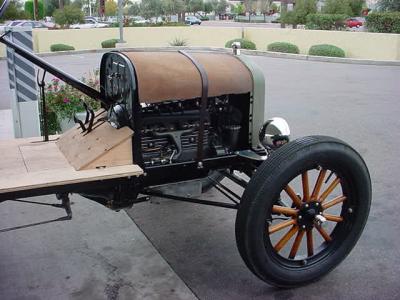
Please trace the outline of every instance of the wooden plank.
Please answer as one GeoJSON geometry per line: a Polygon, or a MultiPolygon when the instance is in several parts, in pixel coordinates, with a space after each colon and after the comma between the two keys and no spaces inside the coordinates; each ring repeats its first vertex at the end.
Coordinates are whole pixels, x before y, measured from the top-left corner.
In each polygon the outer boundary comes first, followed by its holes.
{"type": "Polygon", "coordinates": [[[132,176],[140,176],[144,171],[137,165],[127,165],[125,166],[121,166],[97,169],[77,171],[71,168],[64,168],[51,170],[39,171],[5,177],[1,175],[0,182],[0,193],[4,193],[20,191],[46,187],[72,184],[77,183],[87,182],[132,176]]]}
{"type": "Polygon", "coordinates": [[[19,149],[17,140],[9,140],[7,141],[0,141],[0,151],[1,155],[0,164],[0,171],[1,177],[5,177],[9,175],[27,173],[27,170],[25,166],[24,161],[19,149]]]}
{"type": "Polygon", "coordinates": [[[100,167],[113,166],[128,165],[133,164],[132,144],[132,140],[129,138],[119,145],[115,147],[111,150],[106,152],[106,153],[88,165],[83,168],[85,169],[92,169],[100,167]]]}
{"type": "Polygon", "coordinates": [[[57,145],[68,161],[76,170],[86,169],[104,165],[108,167],[110,166],[121,165],[127,161],[132,163],[132,148],[131,143],[124,143],[128,140],[131,140],[133,132],[129,127],[125,127],[118,129],[113,128],[108,122],[97,121],[94,125],[94,130],[89,133],[82,133],[80,129],[76,127],[71,129],[66,133],[62,135],[57,143],[57,145]],[[112,160],[107,162],[105,159],[101,159],[102,156],[115,149],[118,145],[124,145],[124,150],[119,146],[119,152],[110,156],[112,160]],[[96,165],[94,162],[100,158],[101,165],[96,165]]]}
{"type": "Polygon", "coordinates": [[[29,172],[41,171],[48,170],[64,168],[72,168],[64,156],[60,151],[55,143],[56,142],[45,142],[41,143],[31,143],[18,146],[22,156],[27,170],[29,172]]]}

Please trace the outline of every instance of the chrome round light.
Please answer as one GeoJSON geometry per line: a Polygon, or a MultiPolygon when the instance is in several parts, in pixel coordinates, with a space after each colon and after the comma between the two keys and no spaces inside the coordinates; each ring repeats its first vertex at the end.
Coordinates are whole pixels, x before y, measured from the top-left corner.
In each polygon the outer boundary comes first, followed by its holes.
{"type": "Polygon", "coordinates": [[[115,104],[109,109],[108,114],[108,121],[111,125],[113,127],[117,129],[118,129],[125,126],[129,126],[129,115],[127,111],[126,106],[123,104],[115,104]]]}
{"type": "Polygon", "coordinates": [[[266,148],[275,149],[289,142],[290,134],[290,129],[288,123],[282,118],[278,117],[274,117],[274,118],[267,120],[262,127],[259,134],[259,140],[262,145],[266,148]]]}

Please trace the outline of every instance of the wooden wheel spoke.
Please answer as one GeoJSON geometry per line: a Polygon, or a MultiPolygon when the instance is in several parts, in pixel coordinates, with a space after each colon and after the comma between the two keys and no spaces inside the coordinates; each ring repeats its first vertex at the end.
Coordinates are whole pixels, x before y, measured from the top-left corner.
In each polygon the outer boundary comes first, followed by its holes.
{"type": "Polygon", "coordinates": [[[307,231],[307,250],[308,256],[312,256],[314,253],[313,238],[312,227],[311,229],[307,231]]]}
{"type": "Polygon", "coordinates": [[[332,239],[328,233],[321,227],[319,226],[314,227],[316,228],[321,235],[325,240],[327,242],[331,242],[332,240],[332,239]]]}
{"type": "Polygon", "coordinates": [[[300,207],[301,205],[301,201],[293,189],[288,185],[287,185],[284,190],[289,196],[292,200],[296,207],[300,207]]]}
{"type": "Polygon", "coordinates": [[[284,247],[291,238],[298,230],[297,226],[292,226],[292,227],[278,242],[274,247],[274,249],[278,252],[284,247]]]}
{"type": "Polygon", "coordinates": [[[322,186],[327,170],[325,169],[321,169],[320,171],[315,185],[311,196],[311,200],[315,200],[318,199],[318,196],[322,186]]]}
{"type": "Polygon", "coordinates": [[[286,207],[277,205],[273,205],[272,209],[272,213],[279,214],[283,214],[287,216],[297,216],[298,210],[297,210],[293,208],[286,207]]]}
{"type": "Polygon", "coordinates": [[[341,222],[343,221],[343,217],[329,214],[325,214],[325,212],[323,215],[327,220],[335,222],[341,222]]]}
{"type": "Polygon", "coordinates": [[[305,232],[304,230],[299,230],[296,237],[291,249],[289,256],[289,258],[294,259],[296,255],[301,244],[302,239],[305,232]]]}
{"type": "Polygon", "coordinates": [[[330,201],[323,204],[322,203],[322,207],[324,210],[335,205],[345,201],[346,199],[346,197],[344,196],[341,196],[337,197],[330,201]]]}
{"type": "Polygon", "coordinates": [[[330,194],[336,187],[340,182],[340,178],[336,177],[335,179],[321,195],[321,196],[318,200],[319,202],[323,202],[330,194]]]}
{"type": "Polygon", "coordinates": [[[269,234],[275,233],[276,232],[282,229],[291,225],[293,225],[297,222],[296,221],[295,219],[291,219],[277,224],[269,227],[269,234]]]}
{"type": "Polygon", "coordinates": [[[308,171],[304,171],[302,174],[302,179],[303,195],[303,199],[306,203],[307,202],[310,200],[309,188],[308,171]]]}

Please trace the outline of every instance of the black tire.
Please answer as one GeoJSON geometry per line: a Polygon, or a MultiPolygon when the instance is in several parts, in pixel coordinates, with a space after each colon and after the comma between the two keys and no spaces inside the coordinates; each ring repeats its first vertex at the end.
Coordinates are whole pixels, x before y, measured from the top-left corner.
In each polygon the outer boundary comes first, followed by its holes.
{"type": "Polygon", "coordinates": [[[306,284],[320,279],[340,263],[349,253],[355,245],[360,236],[368,217],[371,198],[371,184],[368,170],[361,156],[347,144],[337,139],[321,136],[312,136],[296,140],[283,146],[271,154],[269,158],[259,167],[246,188],[236,217],[236,238],[239,251],[244,261],[251,271],[262,280],[270,284],[280,287],[293,287],[306,284]],[[291,225],[300,237],[300,243],[302,243],[303,234],[307,232],[307,256],[296,255],[299,246],[294,250],[294,242],[290,251],[296,251],[291,258],[282,257],[278,245],[284,238],[273,246],[272,239],[278,231],[271,233],[272,228],[277,229],[277,225],[272,225],[277,208],[281,193],[294,180],[303,173],[308,182],[310,172],[317,172],[318,165],[323,182],[326,177],[322,177],[322,170],[330,170],[338,177],[333,181],[340,181],[336,187],[341,187],[342,195],[337,199],[343,199],[340,208],[334,204],[340,215],[335,217],[342,221],[326,222],[334,226],[332,232],[327,235],[316,235],[323,241],[315,254],[313,242],[308,243],[309,230],[312,242],[312,233],[322,232],[321,227],[315,224],[317,214],[328,215],[324,210],[332,207],[333,201],[321,199],[325,193],[316,192],[315,202],[312,198],[314,193],[302,197],[298,196],[292,202],[299,201],[296,205],[284,207],[291,212],[297,211],[296,215],[292,216],[282,223],[295,221],[291,225]],[[302,223],[305,219],[300,219],[299,215],[305,216],[305,212],[313,217],[307,221],[307,227],[302,223]],[[320,205],[320,214],[315,211],[310,212],[311,205],[320,205]]]}

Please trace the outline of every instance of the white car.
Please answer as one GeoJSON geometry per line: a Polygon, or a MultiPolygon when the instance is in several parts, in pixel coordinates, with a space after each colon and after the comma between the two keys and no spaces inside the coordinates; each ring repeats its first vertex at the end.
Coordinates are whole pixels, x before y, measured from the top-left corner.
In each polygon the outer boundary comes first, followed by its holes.
{"type": "Polygon", "coordinates": [[[101,28],[108,27],[109,25],[105,23],[100,23],[96,21],[97,20],[90,18],[92,19],[85,19],[85,22],[83,23],[76,24],[70,25],[70,28],[73,29],[79,29],[96,28],[101,28]]]}

